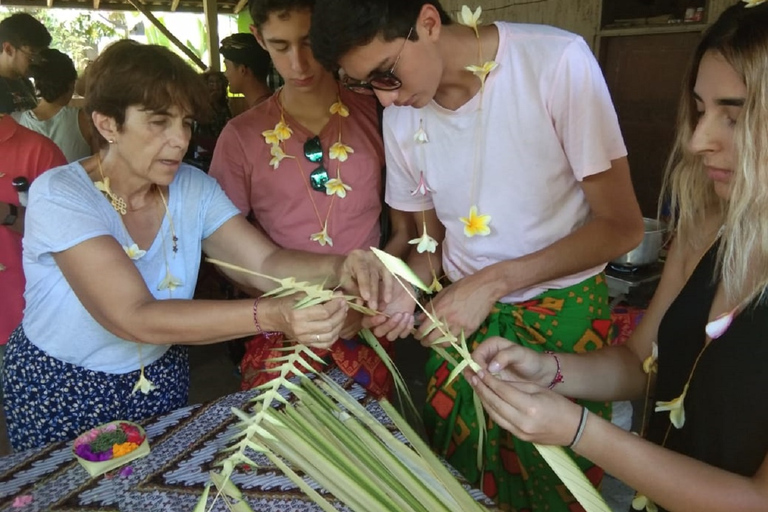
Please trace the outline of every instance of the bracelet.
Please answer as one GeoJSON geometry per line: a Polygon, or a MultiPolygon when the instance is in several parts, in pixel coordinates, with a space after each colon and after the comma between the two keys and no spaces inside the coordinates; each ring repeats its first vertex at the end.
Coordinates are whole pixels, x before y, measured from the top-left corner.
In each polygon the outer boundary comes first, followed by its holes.
{"type": "Polygon", "coordinates": [[[262,297],[256,298],[253,304],[253,318],[256,329],[256,334],[260,334],[264,332],[264,330],[259,323],[258,316],[258,308],[259,302],[262,297]]]}
{"type": "Polygon", "coordinates": [[[556,373],[548,387],[551,391],[557,384],[564,382],[564,378],[561,371],[561,366],[560,361],[558,357],[554,352],[550,351],[545,351],[546,354],[552,355],[556,362],[557,367],[556,369],[556,373]]]}
{"type": "Polygon", "coordinates": [[[585,429],[586,425],[587,419],[589,412],[583,405],[582,407],[582,412],[579,424],[575,435],[572,441],[568,446],[570,448],[574,448],[581,438],[585,429]]]}

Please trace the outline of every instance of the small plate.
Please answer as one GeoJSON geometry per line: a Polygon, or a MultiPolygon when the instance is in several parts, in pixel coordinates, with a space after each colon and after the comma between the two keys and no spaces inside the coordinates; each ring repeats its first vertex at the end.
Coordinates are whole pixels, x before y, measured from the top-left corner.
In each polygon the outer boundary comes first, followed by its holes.
{"type": "Polygon", "coordinates": [[[78,461],[86,470],[93,477],[101,475],[139,458],[148,455],[150,451],[146,433],[142,427],[132,422],[123,420],[119,420],[100,425],[82,434],[73,442],[72,453],[78,461]],[[83,443],[78,442],[87,435],[94,431],[102,430],[111,425],[119,426],[122,422],[138,429],[144,438],[138,448],[131,452],[122,456],[103,461],[91,461],[81,458],[75,451],[75,447],[83,443]]]}

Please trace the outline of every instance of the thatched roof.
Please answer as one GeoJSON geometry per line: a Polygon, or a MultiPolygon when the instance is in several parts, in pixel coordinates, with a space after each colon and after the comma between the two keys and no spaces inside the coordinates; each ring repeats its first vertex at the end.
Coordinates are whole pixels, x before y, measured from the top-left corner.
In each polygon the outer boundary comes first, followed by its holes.
{"type": "MultiPolygon", "coordinates": [[[[7,6],[32,7],[37,8],[51,7],[60,8],[93,9],[109,11],[116,10],[137,10],[128,0],[0,0],[0,4],[7,6]]],[[[204,12],[203,0],[145,0],[141,2],[148,10],[159,12],[204,12]]],[[[219,14],[233,14],[246,7],[246,0],[216,0],[217,10],[219,14]]]]}

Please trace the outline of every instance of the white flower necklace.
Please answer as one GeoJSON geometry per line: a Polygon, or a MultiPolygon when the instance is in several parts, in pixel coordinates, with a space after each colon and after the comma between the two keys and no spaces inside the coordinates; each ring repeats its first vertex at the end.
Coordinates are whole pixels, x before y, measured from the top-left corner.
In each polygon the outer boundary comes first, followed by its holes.
{"type": "MultiPolygon", "coordinates": [[[[480,214],[475,200],[477,188],[476,184],[481,164],[480,145],[476,143],[470,196],[472,204],[467,217],[460,217],[460,221],[464,224],[464,234],[467,239],[476,236],[488,236],[491,232],[490,224],[492,216],[480,214]]],[[[424,145],[429,143],[429,137],[426,131],[423,117],[419,122],[419,126],[412,138],[419,149],[420,161],[419,181],[411,194],[425,196],[433,192],[425,180],[424,171],[426,167],[426,159],[424,145]]],[[[482,107],[485,81],[490,72],[498,67],[498,63],[494,61],[488,61],[480,65],[469,65],[464,68],[478,77],[481,81],[480,98],[477,114],[476,135],[477,141],[482,125],[482,107]]],[[[478,61],[482,61],[482,45],[479,33],[478,24],[482,10],[480,6],[473,12],[465,5],[462,9],[459,22],[473,29],[478,43],[478,61]]],[[[426,252],[435,254],[438,242],[428,234],[426,223],[426,213],[422,210],[422,237],[410,240],[408,244],[417,245],[417,252],[421,253],[426,252]]],[[[428,258],[433,279],[429,290],[434,293],[441,291],[442,288],[430,257],[428,258]]]]}
{"type": "MultiPolygon", "coordinates": [[[[130,242],[130,236],[121,217],[127,214],[127,202],[111,190],[109,177],[104,176],[101,158],[97,156],[98,168],[101,180],[94,182],[95,187],[106,195],[112,206],[119,215],[119,220],[126,237],[130,242]]],[[[166,238],[161,224],[159,231],[162,239],[162,246],[166,273],[164,278],[157,287],[157,291],[168,290],[169,298],[173,298],[173,290],[183,285],[182,281],[171,273],[166,247],[166,238]]],[[[173,258],[178,252],[178,242],[179,242],[165,196],[159,186],[153,185],[159,194],[164,207],[164,217],[168,219],[172,248],[173,258]]],[[[138,343],[138,348],[140,364],[140,375],[132,391],[132,395],[139,390],[146,395],[157,387],[145,377],[141,347],[138,343]]],[[[139,248],[134,242],[130,247],[126,245],[121,246],[130,259],[136,261],[146,255],[146,251],[139,248]]]]}
{"type": "MultiPolygon", "coordinates": [[[[349,116],[349,111],[347,106],[343,104],[339,94],[336,102],[331,105],[329,112],[338,117],[338,139],[328,150],[328,159],[337,161],[335,177],[330,179],[325,176],[326,181],[320,183],[324,188],[327,195],[333,196],[324,219],[320,214],[314,195],[310,187],[310,181],[314,178],[305,172],[300,158],[285,153],[285,142],[292,136],[293,131],[285,120],[285,112],[280,99],[282,91],[277,95],[277,103],[281,113],[280,120],[273,129],[262,132],[265,141],[270,147],[271,160],[270,164],[276,171],[284,158],[293,159],[296,163],[296,168],[309,197],[321,230],[309,236],[310,240],[316,242],[321,246],[333,246],[333,241],[329,233],[329,220],[336,198],[344,199],[353,188],[342,181],[341,170],[341,164],[347,160],[350,154],[354,153],[354,149],[342,142],[342,119],[349,116]]],[[[312,173],[322,168],[322,158],[318,162],[321,166],[312,173]]]]}

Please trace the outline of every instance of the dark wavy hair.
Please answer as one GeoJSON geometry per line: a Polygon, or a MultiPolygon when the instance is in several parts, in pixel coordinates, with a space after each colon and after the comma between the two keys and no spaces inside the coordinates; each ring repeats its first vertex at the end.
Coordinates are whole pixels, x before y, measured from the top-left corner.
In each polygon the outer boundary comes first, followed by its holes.
{"type": "Polygon", "coordinates": [[[97,112],[113,118],[121,130],[125,120],[125,114],[128,107],[139,106],[150,111],[163,111],[172,106],[176,106],[189,113],[197,120],[209,119],[211,107],[207,85],[201,76],[177,55],[165,47],[154,45],[145,45],[129,40],[121,40],[111,45],[98,56],[88,69],[86,76],[86,112],[90,115],[97,112]]]}
{"type": "Polygon", "coordinates": [[[39,95],[49,103],[54,101],[73,89],[78,76],[73,62],[69,56],[55,49],[43,49],[37,59],[30,64],[30,72],[39,95]]]}
{"type": "MultiPolygon", "coordinates": [[[[385,42],[407,37],[424,5],[432,5],[437,9],[444,25],[452,24],[452,20],[437,0],[323,0],[321,9],[314,10],[310,32],[311,45],[315,59],[330,71],[336,69],[338,60],[354,48],[366,45],[380,34],[385,42]]],[[[417,33],[413,30],[410,39],[414,41],[419,39],[417,33]]]]}
{"type": "MultiPolygon", "coordinates": [[[[266,22],[271,14],[276,12],[281,17],[285,16],[292,11],[307,9],[313,11],[315,4],[315,0],[249,0],[248,4],[250,13],[255,27],[260,30],[262,25],[266,22]]],[[[322,0],[323,9],[326,1],[322,0]]]]}
{"type": "Polygon", "coordinates": [[[44,25],[38,20],[32,16],[26,13],[16,13],[3,19],[0,23],[0,44],[8,42],[16,48],[21,48],[25,46],[36,49],[40,49],[48,47],[52,41],[52,37],[44,25]]]}

